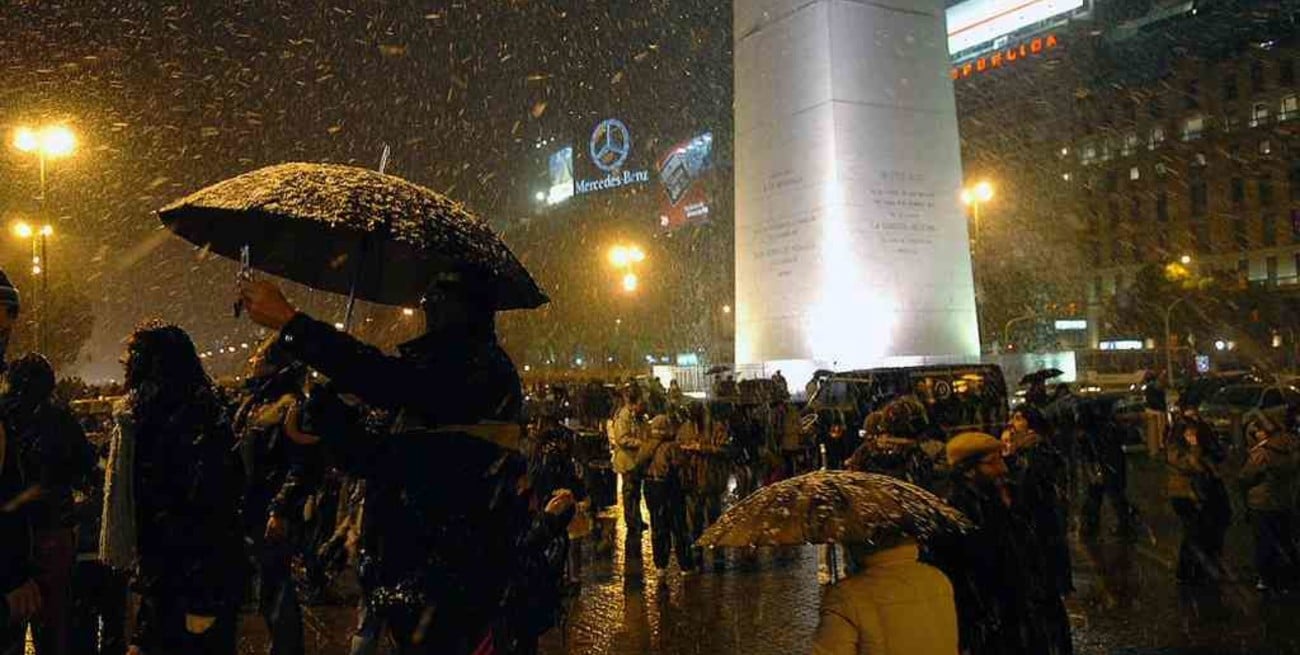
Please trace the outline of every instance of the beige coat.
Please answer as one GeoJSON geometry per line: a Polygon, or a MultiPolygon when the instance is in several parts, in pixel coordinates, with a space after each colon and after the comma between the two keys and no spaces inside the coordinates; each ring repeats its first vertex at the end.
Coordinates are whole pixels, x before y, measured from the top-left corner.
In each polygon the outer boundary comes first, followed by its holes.
{"type": "Polygon", "coordinates": [[[958,631],[953,589],[949,581],[938,569],[918,562],[918,548],[913,542],[871,554],[865,560],[861,572],[832,586],[822,601],[821,618],[814,637],[812,654],[819,655],[956,655],[958,651],[958,631]]]}

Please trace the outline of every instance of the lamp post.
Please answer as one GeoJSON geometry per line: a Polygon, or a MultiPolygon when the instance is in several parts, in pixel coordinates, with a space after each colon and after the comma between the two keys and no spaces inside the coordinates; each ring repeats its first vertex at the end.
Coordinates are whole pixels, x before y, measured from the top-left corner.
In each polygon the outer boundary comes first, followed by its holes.
{"type": "Polygon", "coordinates": [[[37,351],[45,352],[46,299],[48,295],[49,262],[47,255],[47,239],[53,235],[53,228],[48,223],[37,227],[19,220],[13,227],[15,235],[22,239],[30,239],[32,252],[31,261],[31,270],[33,286],[36,291],[35,317],[37,351]]]}
{"type": "Polygon", "coordinates": [[[973,226],[971,241],[972,241],[972,251],[978,245],[980,228],[980,212],[981,206],[991,200],[994,196],[994,189],[988,181],[984,180],[962,189],[960,197],[963,205],[970,207],[972,212],[973,226]]]}
{"type": "Polygon", "coordinates": [[[1038,314],[1032,313],[1028,313],[1008,320],[1004,325],[1003,332],[1003,348],[1006,348],[1009,343],[1010,345],[1010,338],[1009,336],[1011,327],[1017,323],[1034,318],[1038,314]]]}
{"type": "Polygon", "coordinates": [[[1166,370],[1167,386],[1172,389],[1174,385],[1174,381],[1172,365],[1174,348],[1173,343],[1171,325],[1171,315],[1174,308],[1187,299],[1186,295],[1175,300],[1165,308],[1164,317],[1164,331],[1166,355],[1166,370]]]}
{"type": "Polygon", "coordinates": [[[21,152],[37,155],[39,163],[39,194],[38,199],[43,205],[46,199],[47,160],[69,156],[76,148],[77,142],[76,137],[70,129],[62,125],[51,125],[38,128],[20,127],[14,132],[13,146],[21,152]]]}
{"type": "MultiPolygon", "coordinates": [[[[53,124],[37,128],[20,127],[14,132],[13,145],[19,152],[37,155],[39,167],[39,192],[37,198],[43,219],[49,220],[46,214],[47,194],[47,161],[70,156],[76,149],[77,139],[74,133],[65,125],[53,124]]],[[[44,223],[38,228],[20,221],[14,228],[19,237],[32,240],[32,275],[38,295],[36,305],[36,335],[37,349],[43,353],[46,348],[46,334],[49,267],[46,247],[48,238],[54,233],[50,223],[44,223]]]]}

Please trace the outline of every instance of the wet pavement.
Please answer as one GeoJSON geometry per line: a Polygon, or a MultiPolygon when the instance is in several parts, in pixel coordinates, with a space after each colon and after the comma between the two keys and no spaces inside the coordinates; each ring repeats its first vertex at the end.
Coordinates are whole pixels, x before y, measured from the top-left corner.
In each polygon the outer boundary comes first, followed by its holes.
{"type": "MultiPolygon", "coordinates": [[[[606,555],[592,552],[596,544],[587,544],[581,591],[572,603],[564,630],[553,630],[544,637],[541,651],[546,654],[696,653],[754,655],[807,652],[817,617],[822,584],[828,577],[824,551],[810,547],[786,550],[727,554],[721,562],[708,562],[705,573],[685,577],[673,566],[662,576],[652,566],[648,539],[643,540],[641,560],[624,556],[620,524],[606,555]]],[[[1256,591],[1250,558],[1251,540],[1244,510],[1237,506],[1228,540],[1229,581],[1216,589],[1188,589],[1175,584],[1173,571],[1179,536],[1177,521],[1163,497],[1163,470],[1139,455],[1131,456],[1130,496],[1142,514],[1144,528],[1138,541],[1126,542],[1108,534],[1114,518],[1104,509],[1102,536],[1093,543],[1074,542],[1075,593],[1068,601],[1077,653],[1091,655],[1163,653],[1246,654],[1300,653],[1300,601],[1265,598],[1256,591]]],[[[309,607],[309,653],[345,654],[352,613],[347,607],[309,607]]],[[[264,631],[257,621],[245,616],[241,653],[264,652],[264,631]]]]}

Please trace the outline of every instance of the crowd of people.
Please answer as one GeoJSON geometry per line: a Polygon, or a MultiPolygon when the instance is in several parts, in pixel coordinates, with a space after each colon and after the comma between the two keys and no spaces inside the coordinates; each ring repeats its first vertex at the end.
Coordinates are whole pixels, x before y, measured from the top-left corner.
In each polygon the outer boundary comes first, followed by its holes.
{"type": "MultiPolygon", "coordinates": [[[[209,378],[189,336],[179,326],[146,321],[125,342],[123,388],[102,440],[86,437],[100,428],[60,402],[54,369],[38,354],[6,362],[0,404],[0,655],[23,654],[29,628],[37,653],[228,654],[235,652],[242,607],[254,604],[275,655],[304,654],[303,595],[325,596],[350,569],[359,589],[351,653],[377,653],[386,638],[399,653],[534,653],[539,636],[559,623],[586,559],[600,554],[614,522],[623,522],[627,558],[639,559],[646,536],[657,581],[690,576],[724,563],[694,545],[727,505],[765,485],[815,469],[837,466],[896,477],[934,492],[974,523],[967,533],[846,545],[852,574],[828,590],[813,652],[1071,653],[1070,627],[1063,599],[1074,590],[1068,536],[1073,522],[1084,540],[1099,535],[1103,503],[1110,501],[1116,536],[1132,538],[1140,522],[1128,496],[1124,432],[1108,403],[1035,384],[999,434],[945,432],[915,396],[882,399],[858,426],[820,425],[792,402],[783,378],[742,382],[722,377],[706,401],[653,379],[523,386],[493,329],[493,310],[478,303],[458,273],[435,278],[426,293],[426,333],[391,356],[299,311],[270,283],[247,281],[240,286],[243,311],[272,335],[254,351],[239,389],[222,389],[209,378]],[[137,600],[135,612],[127,612],[128,588],[137,600]]],[[[1215,431],[1188,404],[1151,439],[1150,456],[1168,465],[1167,497],[1183,526],[1176,580],[1187,585],[1214,584],[1224,576],[1221,562],[1233,484],[1239,485],[1254,528],[1259,589],[1283,594],[1299,582],[1293,520],[1300,450],[1295,417],[1249,416],[1247,454],[1234,465],[1215,431]]],[[[0,273],[0,353],[20,314],[19,294],[0,273]]],[[[1148,408],[1164,401],[1155,390],[1148,393],[1148,408]]]]}

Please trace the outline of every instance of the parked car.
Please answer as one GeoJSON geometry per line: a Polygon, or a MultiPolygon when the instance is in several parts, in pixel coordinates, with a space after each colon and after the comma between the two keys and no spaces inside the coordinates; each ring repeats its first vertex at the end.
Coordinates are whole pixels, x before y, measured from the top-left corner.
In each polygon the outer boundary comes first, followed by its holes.
{"type": "Polygon", "coordinates": [[[1285,420],[1289,409],[1300,407],[1300,390],[1291,386],[1256,384],[1234,384],[1222,388],[1200,405],[1200,414],[1235,451],[1243,452],[1245,443],[1243,428],[1244,416],[1253,411],[1259,411],[1281,423],[1285,420]]]}

